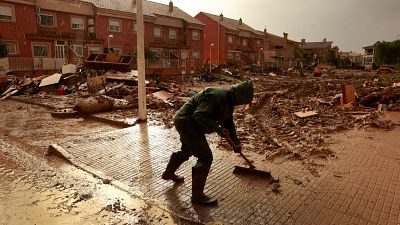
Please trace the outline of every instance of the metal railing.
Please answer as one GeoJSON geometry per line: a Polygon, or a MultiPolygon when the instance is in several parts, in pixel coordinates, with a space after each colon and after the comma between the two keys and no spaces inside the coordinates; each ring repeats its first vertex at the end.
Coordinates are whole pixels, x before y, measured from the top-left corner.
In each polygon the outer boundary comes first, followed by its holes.
{"type": "Polygon", "coordinates": [[[32,70],[57,70],[61,69],[65,62],[65,58],[31,58],[13,57],[9,57],[4,59],[2,60],[4,60],[3,64],[8,66],[3,66],[2,70],[27,71],[32,70]]]}
{"type": "Polygon", "coordinates": [[[161,68],[188,68],[201,65],[201,60],[199,59],[161,59],[157,60],[146,60],[146,68],[161,68]]]}

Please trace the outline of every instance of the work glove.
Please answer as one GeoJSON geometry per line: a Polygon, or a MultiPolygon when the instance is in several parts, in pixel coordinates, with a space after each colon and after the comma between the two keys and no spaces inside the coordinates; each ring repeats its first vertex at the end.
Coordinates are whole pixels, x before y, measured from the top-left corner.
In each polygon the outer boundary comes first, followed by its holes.
{"type": "Polygon", "coordinates": [[[229,130],[228,130],[225,128],[220,127],[218,131],[217,132],[221,137],[225,138],[229,137],[229,130]]]}

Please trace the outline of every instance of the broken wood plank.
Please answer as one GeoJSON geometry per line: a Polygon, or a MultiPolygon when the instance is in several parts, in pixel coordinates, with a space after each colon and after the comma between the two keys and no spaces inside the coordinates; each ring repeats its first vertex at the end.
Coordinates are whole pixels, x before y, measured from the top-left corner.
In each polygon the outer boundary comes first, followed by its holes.
{"type": "Polygon", "coordinates": [[[302,111],[294,113],[295,115],[301,118],[305,118],[317,115],[318,114],[317,111],[302,111]]]}

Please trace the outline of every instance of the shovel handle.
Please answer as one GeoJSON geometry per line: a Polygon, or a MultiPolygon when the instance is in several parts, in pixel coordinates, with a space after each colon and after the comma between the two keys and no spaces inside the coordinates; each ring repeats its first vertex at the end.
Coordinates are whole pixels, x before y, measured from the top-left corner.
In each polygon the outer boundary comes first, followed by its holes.
{"type": "MultiPolygon", "coordinates": [[[[251,168],[255,168],[255,167],[249,159],[241,152],[239,153],[240,155],[246,162],[250,167],[251,168]]],[[[228,135],[224,137],[226,138],[226,139],[231,146],[232,147],[236,146],[236,145],[228,135]]]]}

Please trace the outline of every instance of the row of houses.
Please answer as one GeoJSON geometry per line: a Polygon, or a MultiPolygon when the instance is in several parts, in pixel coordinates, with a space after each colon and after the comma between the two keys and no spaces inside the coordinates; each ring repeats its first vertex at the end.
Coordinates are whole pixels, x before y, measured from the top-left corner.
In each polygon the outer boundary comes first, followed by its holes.
{"type": "MultiPolygon", "coordinates": [[[[0,40],[6,44],[8,52],[7,58],[0,62],[0,68],[23,71],[31,71],[56,70],[66,63],[81,63],[92,54],[108,53],[111,49],[116,55],[127,55],[136,56],[136,0],[120,0],[116,1],[102,0],[1,0],[0,5],[0,40]]],[[[157,70],[169,74],[193,73],[205,63],[216,65],[234,63],[234,64],[271,63],[277,66],[294,66],[298,46],[303,49],[306,56],[311,55],[321,63],[326,63],[332,47],[332,42],[323,42],[321,50],[315,43],[298,42],[288,39],[288,34],[284,32],[282,37],[268,33],[266,29],[259,31],[249,26],[241,19],[225,18],[223,14],[217,15],[201,12],[193,17],[175,6],[171,0],[168,5],[144,0],[143,5],[145,36],[144,42],[146,49],[156,56],[146,62],[146,71],[150,73],[157,70]]]]}

